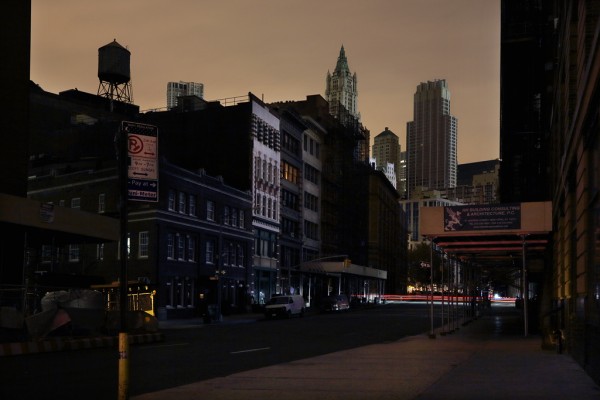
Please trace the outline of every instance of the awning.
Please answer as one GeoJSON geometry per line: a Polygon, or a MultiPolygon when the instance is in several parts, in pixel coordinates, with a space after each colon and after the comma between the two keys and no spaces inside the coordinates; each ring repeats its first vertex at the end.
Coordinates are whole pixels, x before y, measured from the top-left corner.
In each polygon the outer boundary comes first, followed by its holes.
{"type": "Polygon", "coordinates": [[[34,200],[0,193],[0,221],[4,232],[10,232],[10,227],[14,226],[26,230],[29,240],[52,240],[56,244],[71,244],[89,242],[102,242],[119,241],[120,223],[118,219],[66,207],[60,207],[34,200]]]}

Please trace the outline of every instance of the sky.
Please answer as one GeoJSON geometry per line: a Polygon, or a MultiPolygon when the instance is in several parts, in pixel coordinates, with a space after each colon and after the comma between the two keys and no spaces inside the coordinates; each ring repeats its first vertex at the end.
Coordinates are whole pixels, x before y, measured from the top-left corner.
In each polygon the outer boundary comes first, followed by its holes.
{"type": "Polygon", "coordinates": [[[131,51],[131,79],[134,103],[143,110],[166,107],[166,86],[169,81],[203,82],[205,100],[215,100],[246,95],[251,92],[268,103],[289,100],[305,100],[306,96],[318,94],[324,97],[327,71],[333,72],[342,44],[345,50],[350,70],[358,77],[358,107],[363,125],[370,130],[372,139],[387,127],[399,137],[403,152],[406,147],[406,123],[413,120],[413,97],[419,83],[445,78],[451,93],[451,114],[458,119],[458,163],[468,163],[499,158],[500,0],[134,0],[32,0],[31,62],[30,79],[52,94],[73,88],[95,94],[98,90],[98,49],[114,40],[131,51]]]}

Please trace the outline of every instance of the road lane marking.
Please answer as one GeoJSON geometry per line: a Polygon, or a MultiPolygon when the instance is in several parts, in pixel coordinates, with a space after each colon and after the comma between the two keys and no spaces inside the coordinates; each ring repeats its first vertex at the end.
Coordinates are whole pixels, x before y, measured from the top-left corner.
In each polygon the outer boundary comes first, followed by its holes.
{"type": "Polygon", "coordinates": [[[270,347],[264,347],[262,348],[249,349],[245,350],[235,351],[230,352],[230,354],[239,354],[244,353],[261,351],[270,350],[270,347]]]}
{"type": "Polygon", "coordinates": [[[191,344],[188,342],[184,342],[182,343],[166,344],[162,345],[158,345],[146,346],[140,347],[140,349],[157,348],[171,347],[180,346],[187,346],[191,344]]]}

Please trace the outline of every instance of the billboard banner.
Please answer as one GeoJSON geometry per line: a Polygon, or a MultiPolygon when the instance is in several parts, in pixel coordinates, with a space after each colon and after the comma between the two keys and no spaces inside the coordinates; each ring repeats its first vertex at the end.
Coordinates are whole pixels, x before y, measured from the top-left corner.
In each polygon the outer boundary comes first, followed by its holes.
{"type": "Polygon", "coordinates": [[[514,204],[482,205],[450,206],[444,206],[444,232],[457,231],[472,231],[495,230],[512,230],[521,228],[521,203],[514,204]]]}

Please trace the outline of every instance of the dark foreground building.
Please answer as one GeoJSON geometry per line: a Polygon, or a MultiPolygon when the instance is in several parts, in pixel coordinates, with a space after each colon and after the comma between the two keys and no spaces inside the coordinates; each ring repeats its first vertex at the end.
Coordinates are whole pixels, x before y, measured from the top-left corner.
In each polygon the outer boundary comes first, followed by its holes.
{"type": "Polygon", "coordinates": [[[556,345],[573,356],[596,381],[600,382],[600,239],[600,127],[598,116],[600,104],[600,0],[535,1],[502,1],[502,59],[501,196],[503,202],[542,200],[552,200],[553,244],[549,248],[545,266],[533,276],[541,290],[538,301],[540,311],[535,315],[546,344],[556,345]]]}

